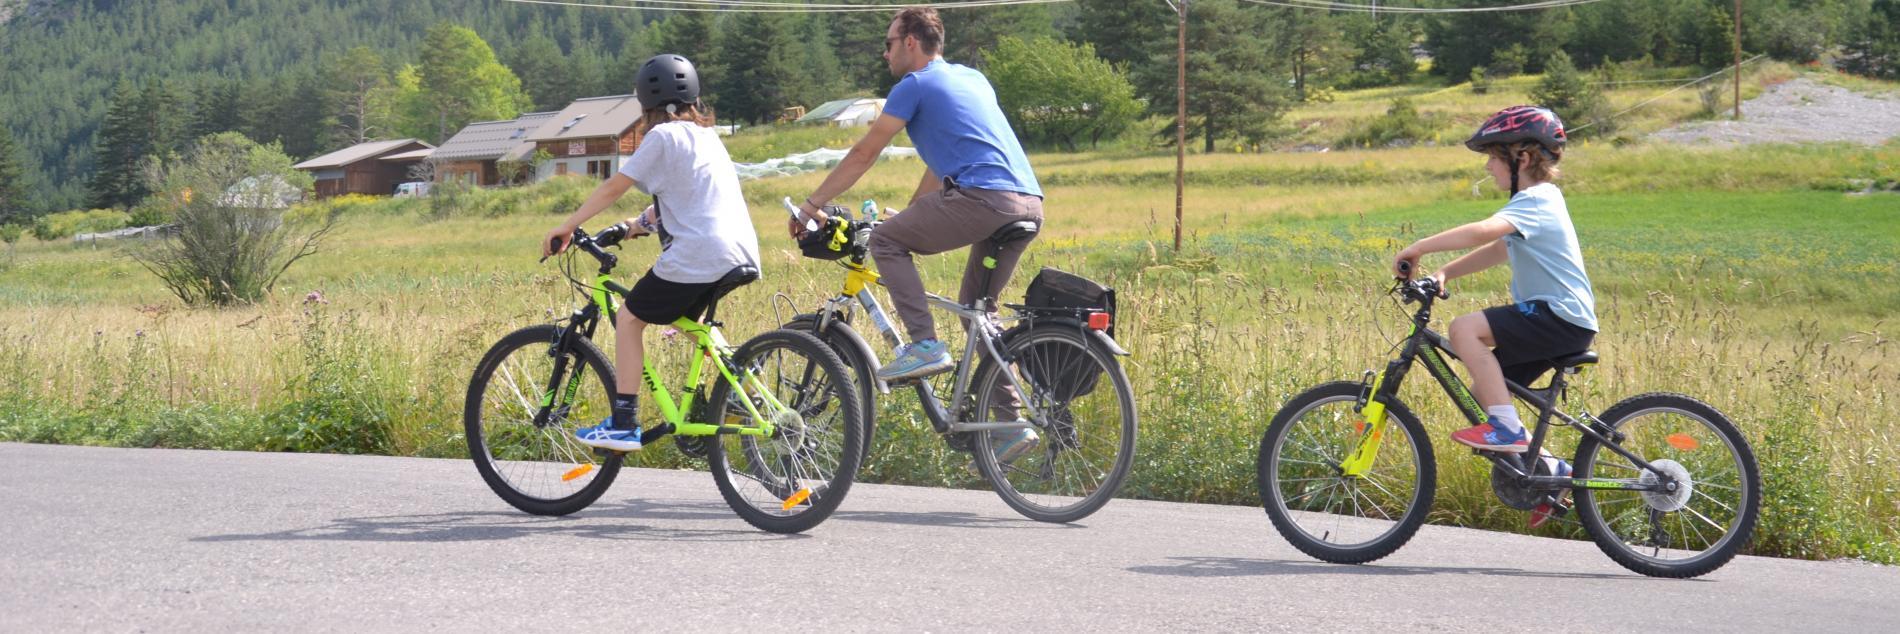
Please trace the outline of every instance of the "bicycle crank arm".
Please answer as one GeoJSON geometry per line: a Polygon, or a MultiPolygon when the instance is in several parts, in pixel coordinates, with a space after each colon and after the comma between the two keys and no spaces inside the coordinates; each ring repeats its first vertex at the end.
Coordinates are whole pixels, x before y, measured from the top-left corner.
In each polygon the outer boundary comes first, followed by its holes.
{"type": "Polygon", "coordinates": [[[1580,489],[1667,492],[1667,485],[1661,482],[1643,483],[1629,480],[1600,478],[1578,478],[1551,476],[1525,476],[1521,481],[1534,489],[1580,489]]]}
{"type": "Polygon", "coordinates": [[[1009,422],[991,422],[953,423],[949,425],[949,431],[953,433],[1000,430],[1007,429],[1024,429],[1033,427],[1032,423],[1025,421],[1013,421],[1009,422]]]}
{"type": "Polygon", "coordinates": [[[755,427],[730,425],[717,425],[701,423],[680,423],[672,433],[681,436],[698,436],[735,435],[767,437],[775,431],[768,426],[755,427]]]}

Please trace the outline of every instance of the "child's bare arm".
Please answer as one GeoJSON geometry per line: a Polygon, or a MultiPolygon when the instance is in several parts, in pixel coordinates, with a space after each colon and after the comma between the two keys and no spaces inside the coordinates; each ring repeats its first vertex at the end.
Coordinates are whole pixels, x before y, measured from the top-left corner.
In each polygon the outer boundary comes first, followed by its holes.
{"type": "Polygon", "coordinates": [[[1441,281],[1453,279],[1485,270],[1507,261],[1508,255],[1504,241],[1500,239],[1473,250],[1445,265],[1437,271],[1441,281]]]}
{"type": "Polygon", "coordinates": [[[1431,253],[1469,249],[1491,243],[1516,230],[1508,221],[1495,217],[1459,226],[1418,241],[1402,250],[1397,256],[1394,265],[1394,271],[1400,271],[1398,262],[1409,263],[1413,269],[1420,258],[1431,253]]]}
{"type": "Polygon", "coordinates": [[[542,256],[547,256],[558,253],[565,249],[573,231],[586,221],[608,208],[637,183],[623,174],[616,173],[598,186],[581,207],[572,214],[561,224],[544,237],[541,243],[542,256]]]}

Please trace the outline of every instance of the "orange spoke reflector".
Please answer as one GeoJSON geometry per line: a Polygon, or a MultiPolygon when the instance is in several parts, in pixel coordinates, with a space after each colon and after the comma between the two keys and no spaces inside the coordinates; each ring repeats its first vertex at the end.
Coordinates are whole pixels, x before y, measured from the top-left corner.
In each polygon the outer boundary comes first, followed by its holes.
{"type": "Polygon", "coordinates": [[[1665,441],[1671,446],[1678,450],[1687,451],[1693,450],[1699,447],[1699,441],[1687,434],[1681,433],[1678,433],[1667,436],[1665,441]]]}
{"type": "Polygon", "coordinates": [[[782,503],[782,509],[788,511],[794,507],[808,500],[812,492],[809,488],[800,490],[789,497],[782,503]]]}
{"type": "Polygon", "coordinates": [[[1367,423],[1363,421],[1355,423],[1355,433],[1363,435],[1365,432],[1367,427],[1367,423]]]}
{"type": "Polygon", "coordinates": [[[584,464],[580,466],[568,471],[561,476],[562,481],[570,481],[583,476],[591,472],[594,467],[592,464],[584,464]]]}

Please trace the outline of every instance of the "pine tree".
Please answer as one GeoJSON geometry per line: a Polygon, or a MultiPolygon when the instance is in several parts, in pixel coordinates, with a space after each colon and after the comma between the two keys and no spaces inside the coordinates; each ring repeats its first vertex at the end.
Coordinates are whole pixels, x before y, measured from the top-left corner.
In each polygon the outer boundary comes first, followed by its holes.
{"type": "Polygon", "coordinates": [[[326,138],[329,145],[337,147],[360,143],[380,137],[384,131],[378,128],[376,122],[383,118],[382,110],[389,106],[380,97],[389,80],[381,57],[368,47],[352,47],[346,54],[330,59],[323,78],[324,100],[328,117],[335,120],[326,138]]]}
{"type": "Polygon", "coordinates": [[[121,81],[114,90],[105,119],[97,134],[94,155],[94,169],[89,185],[89,206],[96,208],[129,207],[136,204],[150,193],[142,171],[142,163],[151,150],[151,138],[142,121],[145,102],[129,81],[121,81]]]}
{"type": "Polygon", "coordinates": [[[945,35],[944,56],[946,60],[962,64],[981,67],[983,51],[993,50],[1003,37],[1015,37],[1023,40],[1056,36],[1048,5],[1031,5],[993,7],[972,11],[952,11],[939,13],[944,25],[945,35]]]}
{"type": "Polygon", "coordinates": [[[784,107],[792,105],[788,90],[808,78],[803,71],[804,50],[794,33],[789,15],[766,13],[743,13],[732,16],[726,28],[722,29],[718,57],[731,62],[730,69],[718,83],[719,109],[722,116],[754,123],[773,121],[784,107]]]}
{"type": "Polygon", "coordinates": [[[1284,9],[1279,11],[1280,28],[1276,30],[1281,36],[1290,61],[1295,98],[1300,101],[1306,101],[1311,84],[1318,82],[1323,83],[1349,69],[1352,60],[1358,53],[1347,40],[1334,17],[1322,11],[1302,9],[1284,9]]]}
{"type": "Polygon", "coordinates": [[[32,216],[33,205],[28,198],[29,189],[27,185],[19,150],[9,129],[4,123],[0,123],[0,225],[23,224],[32,216]]]}
{"type": "MultiPolygon", "coordinates": [[[[1174,68],[1174,40],[1177,15],[1164,2],[1131,2],[1127,0],[1077,0],[1079,16],[1077,34],[1081,40],[1093,45],[1098,56],[1134,72],[1136,68],[1153,64],[1174,68]]],[[[1170,87],[1168,101],[1173,101],[1170,87]]]]}
{"type": "MultiPolygon", "coordinates": [[[[1260,34],[1272,32],[1265,12],[1251,7],[1241,8],[1232,0],[1194,0],[1189,13],[1187,71],[1188,113],[1187,136],[1201,139],[1204,152],[1213,152],[1220,139],[1238,138],[1250,142],[1263,141],[1292,101],[1286,83],[1285,53],[1269,46],[1274,43],[1260,34]]],[[[1170,63],[1145,65],[1136,69],[1137,84],[1149,98],[1150,111],[1170,118],[1169,132],[1175,115],[1176,65],[1170,63]]]]}
{"type": "Polygon", "coordinates": [[[564,107],[577,96],[573,89],[573,81],[570,75],[571,68],[553,39],[540,33],[528,38],[510,52],[508,65],[521,80],[523,90],[531,97],[537,110],[557,110],[564,107]]]}
{"type": "Polygon", "coordinates": [[[200,84],[195,92],[190,122],[188,126],[188,143],[212,134],[238,130],[242,124],[239,102],[239,81],[210,80],[200,84]]]}

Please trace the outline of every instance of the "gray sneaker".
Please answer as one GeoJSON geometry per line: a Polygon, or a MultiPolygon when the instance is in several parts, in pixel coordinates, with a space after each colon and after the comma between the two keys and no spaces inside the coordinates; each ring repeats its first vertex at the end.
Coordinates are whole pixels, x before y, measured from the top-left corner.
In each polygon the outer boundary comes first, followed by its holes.
{"type": "Polygon", "coordinates": [[[879,379],[887,381],[922,378],[951,370],[955,365],[943,343],[935,339],[929,339],[899,346],[896,357],[889,363],[883,366],[876,374],[879,379]]]}
{"type": "MultiPolygon", "coordinates": [[[[1019,429],[1003,429],[989,432],[999,466],[1008,466],[1039,446],[1040,438],[1033,428],[1026,427],[1019,429]]],[[[973,475],[982,476],[973,459],[967,469],[973,475]]],[[[1018,422],[1027,422],[1019,418],[1018,422]]]]}

